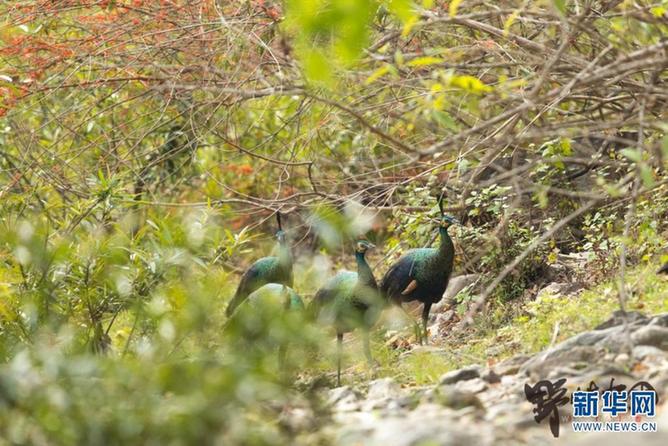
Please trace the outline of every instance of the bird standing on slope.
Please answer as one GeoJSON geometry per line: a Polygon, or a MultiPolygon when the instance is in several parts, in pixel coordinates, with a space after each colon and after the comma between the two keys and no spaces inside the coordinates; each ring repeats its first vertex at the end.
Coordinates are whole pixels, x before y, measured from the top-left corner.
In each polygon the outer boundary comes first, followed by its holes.
{"type": "Polygon", "coordinates": [[[289,287],[293,287],[293,259],[291,251],[286,239],[286,235],[282,228],[281,219],[281,213],[276,213],[278,228],[276,235],[279,245],[279,249],[278,256],[265,257],[258,260],[242,275],[240,283],[234,296],[226,308],[226,314],[228,317],[232,315],[237,307],[247,298],[249,294],[267,283],[275,283],[285,285],[289,287]]]}
{"type": "Polygon", "coordinates": [[[369,330],[376,323],[382,310],[384,303],[379,294],[377,284],[370,267],[366,262],[365,255],[368,249],[374,248],[373,244],[365,240],[359,240],[356,244],[356,254],[357,272],[341,271],[328,281],[316,294],[312,303],[312,313],[322,323],[334,326],[337,334],[337,385],[340,385],[342,348],[343,335],[359,327],[363,330],[364,352],[368,362],[372,362],[369,337],[369,330]]]}
{"type": "Polygon", "coordinates": [[[427,339],[427,325],[430,311],[432,304],[439,302],[442,298],[452,272],[454,257],[454,245],[448,233],[448,229],[450,225],[458,221],[454,218],[445,214],[443,210],[443,197],[441,196],[438,203],[441,214],[439,231],[441,240],[439,248],[420,248],[411,250],[402,256],[386,273],[381,282],[380,290],[383,296],[391,302],[401,306],[401,302],[408,302],[417,300],[423,303],[422,320],[423,325],[422,332],[419,337],[422,344],[422,338],[427,339]]]}

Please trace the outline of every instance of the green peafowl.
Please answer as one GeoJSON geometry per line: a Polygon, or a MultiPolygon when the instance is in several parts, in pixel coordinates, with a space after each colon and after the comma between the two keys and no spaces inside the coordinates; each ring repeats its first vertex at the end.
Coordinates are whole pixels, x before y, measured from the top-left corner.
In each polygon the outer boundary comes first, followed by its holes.
{"type": "Polygon", "coordinates": [[[320,322],[334,327],[337,334],[337,386],[341,381],[341,363],[343,335],[357,328],[363,329],[364,352],[369,364],[373,361],[370,348],[369,333],[370,328],[376,323],[382,310],[384,303],[379,294],[377,284],[372,271],[365,258],[366,251],[375,246],[366,240],[358,240],[356,244],[356,254],[357,272],[341,271],[328,281],[316,294],[312,303],[311,313],[320,322]]]}
{"type": "Polygon", "coordinates": [[[422,320],[423,325],[422,332],[418,336],[420,343],[427,340],[427,325],[431,306],[441,300],[447,286],[453,268],[454,254],[454,245],[448,233],[448,229],[451,224],[458,223],[456,219],[445,214],[443,210],[443,197],[441,196],[438,201],[441,214],[439,231],[441,240],[439,248],[422,248],[410,250],[391,266],[382,279],[380,287],[381,293],[387,300],[400,306],[402,302],[408,302],[417,300],[423,303],[422,320]]]}
{"type": "Polygon", "coordinates": [[[226,329],[239,339],[247,349],[256,349],[261,353],[266,348],[278,348],[279,361],[279,370],[284,370],[285,359],[288,345],[298,334],[298,327],[302,327],[305,321],[305,306],[300,296],[291,288],[282,284],[268,283],[250,293],[233,314],[226,329]]]}
{"type": "Polygon", "coordinates": [[[267,283],[273,283],[282,284],[292,288],[293,284],[293,258],[290,248],[287,243],[286,235],[282,228],[281,219],[281,214],[277,212],[276,215],[278,226],[278,230],[276,234],[279,245],[279,249],[278,256],[265,257],[258,260],[242,275],[240,283],[234,296],[226,308],[226,314],[228,317],[232,315],[237,307],[247,298],[249,294],[267,283]]]}

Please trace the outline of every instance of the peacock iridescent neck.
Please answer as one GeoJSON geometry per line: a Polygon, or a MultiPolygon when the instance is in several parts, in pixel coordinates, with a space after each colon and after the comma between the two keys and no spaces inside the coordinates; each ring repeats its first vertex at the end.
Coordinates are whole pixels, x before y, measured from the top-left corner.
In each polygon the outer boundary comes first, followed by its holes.
{"type": "Polygon", "coordinates": [[[370,267],[366,261],[365,257],[365,253],[357,252],[355,255],[356,259],[358,276],[358,280],[365,285],[376,286],[376,282],[370,267]]]}
{"type": "Polygon", "coordinates": [[[280,264],[285,267],[290,268],[292,267],[293,260],[292,255],[290,248],[287,243],[287,241],[282,241],[284,242],[279,242],[278,256],[280,264]]]}
{"type": "Polygon", "coordinates": [[[452,264],[454,257],[454,245],[452,240],[448,233],[448,229],[444,227],[440,227],[439,230],[441,241],[439,249],[439,256],[447,263],[452,264]]]}

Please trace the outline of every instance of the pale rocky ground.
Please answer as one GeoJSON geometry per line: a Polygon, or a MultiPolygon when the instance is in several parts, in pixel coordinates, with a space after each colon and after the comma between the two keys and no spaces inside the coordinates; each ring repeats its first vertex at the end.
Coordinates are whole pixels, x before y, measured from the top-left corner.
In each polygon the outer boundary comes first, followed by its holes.
{"type": "MultiPolygon", "coordinates": [[[[668,410],[663,410],[668,393],[668,313],[648,317],[631,311],[625,319],[618,313],[595,329],[579,334],[536,354],[516,356],[491,366],[473,365],[446,373],[435,385],[405,388],[390,378],[376,379],[361,387],[344,386],[327,390],[323,396],[332,419],[320,424],[320,434],[337,445],[359,445],[380,446],[566,444],[573,445],[603,444],[610,446],[632,444],[653,445],[668,445],[668,410]],[[547,418],[538,425],[533,417],[533,405],[525,399],[524,386],[544,379],[555,380],[567,377],[568,396],[579,387],[586,388],[592,380],[601,388],[608,387],[611,378],[630,387],[638,381],[647,381],[658,390],[659,400],[656,418],[646,421],[657,421],[658,433],[574,433],[570,424],[571,404],[559,407],[561,422],[559,439],[555,440],[550,431],[547,418]]],[[[282,422],[292,426],[295,431],[314,430],[313,414],[307,409],[294,408],[284,412],[282,422]]],[[[442,347],[426,346],[413,348],[412,352],[428,350],[437,355],[442,347]]],[[[462,280],[462,288],[476,279],[470,277],[462,280]]],[[[436,321],[443,318],[443,312],[433,316],[436,321]]]]}
{"type": "MultiPolygon", "coordinates": [[[[626,330],[620,318],[613,318],[602,328],[582,333],[533,356],[517,356],[491,367],[471,366],[449,372],[441,377],[439,384],[417,389],[405,389],[389,378],[371,381],[366,389],[355,389],[345,386],[329,390],[328,399],[335,423],[327,427],[336,444],[345,445],[403,446],[416,445],[476,445],[555,444],[546,419],[539,425],[533,419],[533,405],[525,399],[524,383],[534,384],[540,379],[567,378],[568,395],[579,386],[584,388],[593,380],[602,388],[614,377],[615,384],[624,383],[629,387],[640,380],[648,381],[658,390],[660,401],[659,412],[655,420],[658,425],[658,433],[624,433],[594,434],[574,433],[569,422],[562,420],[559,440],[561,444],[605,444],[609,446],[627,444],[668,445],[668,411],[661,410],[668,395],[668,313],[647,318],[632,315],[626,330]]],[[[570,414],[570,404],[560,407],[560,416],[565,417],[570,414]]]]}

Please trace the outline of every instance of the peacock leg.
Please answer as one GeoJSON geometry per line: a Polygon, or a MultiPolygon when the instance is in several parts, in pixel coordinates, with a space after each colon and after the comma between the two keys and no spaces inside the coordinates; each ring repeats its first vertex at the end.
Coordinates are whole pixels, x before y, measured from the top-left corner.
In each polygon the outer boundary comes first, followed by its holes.
{"type": "Polygon", "coordinates": [[[428,343],[428,332],[427,327],[429,316],[430,310],[432,303],[430,302],[425,302],[423,308],[422,316],[423,330],[424,337],[425,343],[428,343]]]}
{"type": "Polygon", "coordinates": [[[343,333],[337,333],[337,386],[341,386],[341,371],[342,351],[343,333]]]}
{"type": "Polygon", "coordinates": [[[368,330],[364,330],[363,333],[364,355],[365,354],[367,360],[369,365],[372,366],[374,364],[371,352],[370,345],[370,334],[368,330]]]}
{"type": "Polygon", "coordinates": [[[413,320],[413,324],[416,338],[421,346],[422,344],[423,346],[423,336],[422,329],[417,321],[413,320]]]}
{"type": "Polygon", "coordinates": [[[283,373],[286,369],[287,345],[281,345],[278,350],[278,363],[279,373],[283,373]]]}

